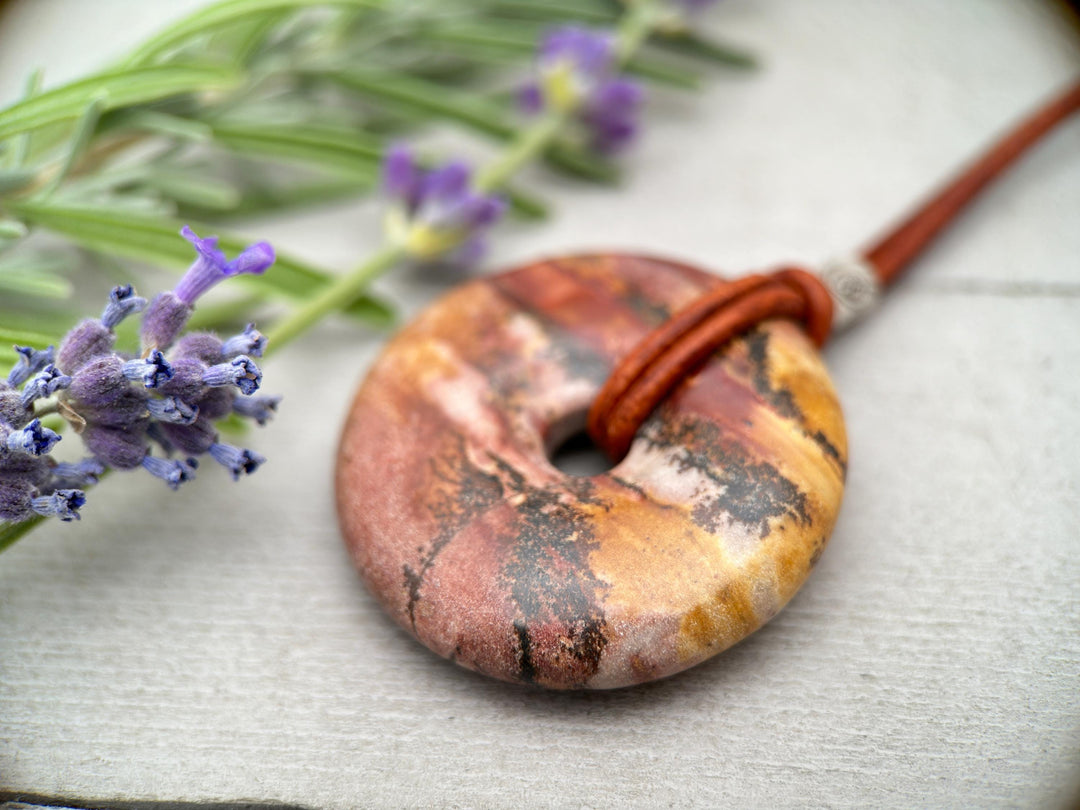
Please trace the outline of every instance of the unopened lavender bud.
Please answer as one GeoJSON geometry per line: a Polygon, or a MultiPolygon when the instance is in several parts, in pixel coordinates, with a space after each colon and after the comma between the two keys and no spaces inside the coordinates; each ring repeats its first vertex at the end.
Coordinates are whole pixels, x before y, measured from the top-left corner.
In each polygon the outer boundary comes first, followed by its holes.
{"type": "Polygon", "coordinates": [[[147,305],[146,299],[136,296],[132,285],[121,285],[113,288],[110,294],[110,299],[101,317],[101,322],[107,329],[112,330],[125,318],[129,315],[143,310],[147,305]]]}
{"type": "Polygon", "coordinates": [[[3,446],[8,452],[25,454],[32,456],[40,456],[48,453],[56,443],[60,441],[62,437],[51,429],[44,427],[39,419],[34,419],[26,426],[19,430],[12,430],[4,437],[3,446]]]}
{"type": "Polygon", "coordinates": [[[242,334],[227,339],[222,347],[222,355],[227,358],[239,355],[247,355],[255,357],[261,357],[266,345],[267,340],[265,336],[256,329],[254,323],[248,323],[242,334]]]}
{"type": "Polygon", "coordinates": [[[234,480],[238,480],[241,474],[252,474],[266,459],[259,454],[251,450],[236,447],[226,444],[216,443],[210,446],[208,451],[212,458],[229,470],[234,480]]]}
{"type": "Polygon", "coordinates": [[[48,397],[58,391],[69,387],[72,383],[72,378],[61,373],[55,366],[50,364],[31,378],[22,391],[22,404],[28,408],[35,400],[48,397]]]}
{"type": "Polygon", "coordinates": [[[85,494],[81,490],[75,489],[62,489],[45,496],[34,497],[31,503],[31,507],[37,514],[45,516],[54,516],[65,522],[81,519],[78,511],[86,502],[85,494]]]}
{"type": "Polygon", "coordinates": [[[9,373],[7,380],[12,387],[18,387],[32,375],[38,372],[54,361],[54,348],[51,346],[43,350],[36,350],[30,347],[14,346],[15,350],[19,356],[16,364],[9,373]]]}
{"type": "Polygon", "coordinates": [[[148,389],[157,388],[172,378],[173,372],[171,367],[160,350],[155,349],[146,357],[125,362],[122,366],[122,374],[127,379],[141,382],[148,389]]]}
{"type": "Polygon", "coordinates": [[[146,401],[146,406],[152,417],[158,421],[179,424],[191,424],[197,417],[199,413],[199,407],[191,406],[174,396],[162,398],[152,397],[146,401]]]}
{"type": "Polygon", "coordinates": [[[142,466],[151,474],[163,480],[171,489],[176,490],[182,483],[194,479],[197,463],[195,459],[188,459],[184,461],[173,459],[164,459],[147,454],[142,461],[142,466]]]}
{"type": "Polygon", "coordinates": [[[97,459],[89,458],[75,463],[69,463],[65,462],[56,464],[52,471],[55,481],[66,486],[76,488],[97,484],[99,477],[105,472],[105,467],[97,459]]]}
{"type": "Polygon", "coordinates": [[[240,355],[228,362],[212,366],[205,371],[202,377],[202,382],[211,387],[230,385],[236,385],[244,395],[249,395],[258,390],[262,378],[262,374],[257,365],[248,357],[240,355]]]}
{"type": "Polygon", "coordinates": [[[232,409],[240,416],[253,419],[259,426],[264,425],[271,419],[282,397],[236,397],[232,404],[232,409]]]}

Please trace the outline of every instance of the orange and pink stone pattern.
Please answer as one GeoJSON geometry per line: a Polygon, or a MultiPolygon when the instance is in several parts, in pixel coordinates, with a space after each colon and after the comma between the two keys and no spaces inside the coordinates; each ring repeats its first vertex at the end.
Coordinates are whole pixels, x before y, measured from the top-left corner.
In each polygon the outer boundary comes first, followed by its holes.
{"type": "Polygon", "coordinates": [[[637,256],[597,255],[549,260],[466,284],[435,303],[390,343],[358,392],[343,432],[336,477],[338,508],[344,536],[360,572],[391,616],[434,652],[495,678],[562,689],[623,687],[671,675],[714,655],[752,633],[785,605],[809,574],[827,541],[841,504],[847,441],[837,398],[820,358],[797,324],[772,320],[732,343],[678,388],[641,429],[627,457],[607,473],[588,478],[568,475],[551,466],[548,452],[582,427],[589,404],[615,363],[651,328],[703,290],[713,278],[685,265],[637,256]]]}

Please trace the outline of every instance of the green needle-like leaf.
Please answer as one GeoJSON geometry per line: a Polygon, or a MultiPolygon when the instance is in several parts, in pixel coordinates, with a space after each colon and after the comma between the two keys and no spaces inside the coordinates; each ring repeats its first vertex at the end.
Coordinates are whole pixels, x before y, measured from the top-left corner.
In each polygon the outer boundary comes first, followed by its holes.
{"type": "Polygon", "coordinates": [[[225,88],[236,83],[240,77],[238,73],[216,67],[198,66],[167,66],[118,71],[100,74],[56,88],[10,106],[0,112],[0,138],[79,118],[85,111],[89,100],[99,96],[104,100],[102,111],[166,98],[186,93],[225,88]]]}
{"type": "Polygon", "coordinates": [[[54,337],[30,331],[18,329],[13,329],[0,325],[0,345],[20,345],[31,346],[35,348],[43,348],[56,342],[54,337]]]}
{"type": "MultiPolygon", "coordinates": [[[[177,235],[183,222],[100,205],[93,207],[56,206],[40,203],[20,203],[12,208],[25,220],[60,234],[85,247],[114,256],[119,256],[150,262],[164,267],[185,268],[193,261],[190,246],[177,235]]],[[[327,274],[295,258],[279,254],[272,270],[260,277],[240,276],[237,281],[249,284],[254,292],[273,293],[291,300],[304,299],[315,293],[330,280],[327,274]]],[[[378,320],[390,308],[370,298],[356,314],[366,320],[369,315],[378,320]]],[[[237,253],[247,246],[245,240],[224,234],[220,239],[220,247],[227,253],[237,253]]],[[[203,236],[212,233],[215,228],[193,224],[193,228],[203,236]]]]}
{"type": "MultiPolygon", "coordinates": [[[[481,55],[518,59],[531,57],[535,52],[538,39],[544,31],[544,27],[524,22],[506,22],[488,21],[482,24],[475,23],[427,27],[421,32],[422,36],[434,42],[459,47],[458,53],[481,55]]],[[[698,89],[701,77],[695,72],[670,63],[645,56],[635,55],[626,62],[625,68],[627,72],[655,82],[683,89],[698,89]]]]}
{"type": "Polygon", "coordinates": [[[516,128],[505,120],[505,109],[499,105],[489,102],[474,92],[459,90],[401,74],[383,71],[350,69],[329,76],[347,88],[369,97],[397,104],[413,112],[461,123],[479,132],[502,138],[514,137],[516,128]]]}
{"type": "Polygon", "coordinates": [[[704,38],[692,33],[682,33],[655,37],[649,41],[649,45],[688,57],[693,57],[736,68],[748,69],[757,67],[757,59],[752,53],[731,45],[704,38]]]}
{"type": "Polygon", "coordinates": [[[361,8],[379,8],[384,4],[378,0],[231,0],[209,6],[185,18],[148,40],[126,59],[127,66],[145,65],[191,38],[215,31],[244,19],[280,11],[292,11],[313,7],[335,6],[361,8]]]}
{"type": "Polygon", "coordinates": [[[302,165],[315,165],[338,174],[344,172],[359,180],[369,181],[376,177],[383,150],[382,144],[376,139],[354,129],[309,124],[303,125],[275,125],[264,123],[219,122],[212,125],[217,143],[241,154],[271,157],[302,165]]]}

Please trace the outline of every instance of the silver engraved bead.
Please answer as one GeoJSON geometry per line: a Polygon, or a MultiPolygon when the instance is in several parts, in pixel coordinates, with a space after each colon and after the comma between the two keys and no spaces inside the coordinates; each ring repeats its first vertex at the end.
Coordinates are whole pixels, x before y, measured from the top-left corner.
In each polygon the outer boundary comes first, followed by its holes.
{"type": "Polygon", "coordinates": [[[861,258],[852,256],[831,259],[821,267],[820,276],[830,292],[834,302],[833,331],[838,331],[846,328],[862,318],[876,307],[881,297],[881,285],[871,265],[861,258]]]}

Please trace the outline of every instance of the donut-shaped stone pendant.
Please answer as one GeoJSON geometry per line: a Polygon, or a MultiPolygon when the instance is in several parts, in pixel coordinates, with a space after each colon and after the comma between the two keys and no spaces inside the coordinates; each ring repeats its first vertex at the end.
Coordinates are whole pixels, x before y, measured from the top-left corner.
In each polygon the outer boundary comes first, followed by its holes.
{"type": "Polygon", "coordinates": [[[583,426],[589,405],[616,363],[650,330],[716,280],[686,265],[637,256],[588,255],[545,261],[465,284],[436,302],[392,340],[374,365],[353,403],[341,440],[336,477],[337,503],[345,541],[364,579],[390,615],[430,649],[466,667],[500,679],[560,689],[623,687],[668,676],[704,660],[749,635],[778,612],[804,582],[826,543],[840,508],[846,461],[846,436],[836,394],[818,354],[797,323],[772,319],[730,343],[677,388],[639,431],[628,455],[606,474],[576,478],[552,466],[551,451],[583,426]]]}

